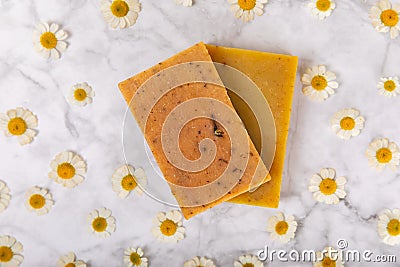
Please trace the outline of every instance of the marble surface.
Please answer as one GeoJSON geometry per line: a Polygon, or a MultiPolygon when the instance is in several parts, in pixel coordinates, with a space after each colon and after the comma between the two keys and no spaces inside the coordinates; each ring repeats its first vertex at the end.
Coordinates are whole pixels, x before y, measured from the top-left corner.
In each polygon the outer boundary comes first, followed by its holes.
{"type": "MultiPolygon", "coordinates": [[[[22,147],[13,139],[0,136],[0,179],[6,181],[11,190],[12,200],[7,210],[0,214],[0,235],[7,234],[14,236],[24,245],[24,266],[54,266],[59,256],[73,251],[92,266],[123,266],[122,256],[124,248],[133,244],[143,247],[152,266],[182,266],[184,261],[196,255],[203,255],[214,259],[218,266],[231,266],[234,259],[245,253],[254,253],[266,245],[273,249],[322,249],[327,245],[335,245],[338,238],[346,238],[351,249],[371,249],[377,254],[398,254],[398,247],[389,247],[381,242],[376,231],[377,213],[386,208],[400,207],[400,173],[387,170],[380,173],[370,168],[364,154],[369,142],[376,137],[386,137],[400,144],[399,104],[400,98],[389,99],[378,95],[376,84],[382,75],[400,75],[400,39],[390,40],[389,36],[377,33],[370,24],[368,12],[374,1],[337,0],[337,8],[327,20],[322,22],[311,16],[306,7],[306,1],[294,0],[275,0],[266,5],[264,15],[247,24],[235,19],[226,0],[195,0],[194,6],[189,8],[178,6],[171,0],[143,0],[137,24],[127,30],[111,30],[104,21],[99,9],[99,2],[94,0],[24,1],[0,0],[0,113],[19,106],[31,109],[39,118],[39,133],[32,144],[22,147]],[[187,238],[177,244],[158,243],[151,233],[152,221],[158,212],[172,209],[146,196],[131,196],[123,201],[112,191],[110,179],[115,169],[124,162],[121,137],[126,106],[117,89],[117,83],[199,41],[228,46],[299,55],[299,74],[296,85],[280,207],[276,210],[241,205],[223,204],[184,223],[187,238]],[[46,61],[34,52],[31,36],[33,27],[40,20],[60,23],[70,35],[68,49],[59,61],[46,61]],[[85,182],[72,190],[66,189],[48,179],[49,163],[56,153],[71,149],[82,155],[89,164],[85,182]],[[300,73],[307,67],[316,64],[325,64],[337,74],[340,86],[336,94],[323,103],[313,103],[301,93],[300,73]],[[316,203],[307,189],[309,178],[323,167],[334,167],[339,175],[347,177],[347,198],[333,207],[316,203]],[[329,120],[333,113],[345,107],[358,108],[366,119],[366,125],[360,136],[349,141],[340,141],[329,127],[329,120]],[[278,211],[293,214],[299,222],[296,239],[285,245],[272,242],[265,228],[268,217],[278,211]],[[100,239],[88,232],[86,218],[91,210],[103,206],[110,208],[117,221],[117,230],[110,238],[100,239]],[[24,192],[33,185],[50,188],[56,204],[47,216],[36,216],[24,207],[24,192]],[[96,92],[93,104],[83,108],[72,106],[65,99],[71,85],[86,80],[96,92]]],[[[267,266],[310,266],[310,263],[288,263],[272,262],[267,266]]],[[[347,266],[366,266],[352,263],[347,266]]],[[[386,266],[399,266],[393,263],[386,266]]]]}

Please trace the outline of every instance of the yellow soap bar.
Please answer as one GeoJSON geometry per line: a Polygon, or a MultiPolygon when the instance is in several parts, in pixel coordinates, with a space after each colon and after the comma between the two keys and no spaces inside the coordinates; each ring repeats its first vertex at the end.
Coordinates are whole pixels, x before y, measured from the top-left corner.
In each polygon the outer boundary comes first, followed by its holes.
{"type": "Polygon", "coordinates": [[[262,182],[268,173],[240,118],[235,111],[204,44],[199,43],[152,67],[120,83],[119,88],[141,129],[152,152],[180,207],[185,218],[189,218],[218,204],[248,191],[254,179],[262,182]],[[211,148],[201,147],[202,140],[211,140],[215,145],[216,151],[211,163],[207,168],[199,168],[195,171],[180,167],[189,159],[188,167],[192,166],[204,155],[212,155],[211,148]],[[168,127],[168,122],[175,123],[176,127],[168,127]],[[179,158],[179,150],[185,159],[175,160],[179,158]],[[185,117],[189,114],[193,115],[189,118],[185,117]],[[169,149],[169,145],[177,145],[169,149]]]}
{"type": "MultiPolygon", "coordinates": [[[[275,54],[265,52],[223,47],[211,45],[206,45],[213,61],[231,66],[241,71],[254,81],[261,90],[271,108],[275,120],[276,130],[276,148],[275,157],[270,170],[271,180],[252,192],[246,192],[228,201],[240,204],[246,204],[267,207],[278,207],[279,203],[282,178],[286,149],[286,144],[289,128],[292,102],[298,59],[294,56],[275,54]]],[[[232,102],[237,112],[242,119],[250,136],[258,150],[260,146],[260,133],[258,124],[248,107],[236,96],[229,94],[232,102]]]]}

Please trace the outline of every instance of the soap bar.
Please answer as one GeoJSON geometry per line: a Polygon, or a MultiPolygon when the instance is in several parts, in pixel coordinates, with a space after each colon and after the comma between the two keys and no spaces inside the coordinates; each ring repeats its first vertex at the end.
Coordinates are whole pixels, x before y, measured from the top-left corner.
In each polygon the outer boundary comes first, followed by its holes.
{"type": "Polygon", "coordinates": [[[213,64],[205,44],[200,43],[120,83],[119,88],[143,133],[148,144],[183,213],[186,220],[218,204],[237,196],[262,183],[267,175],[268,171],[261,159],[240,118],[236,112],[213,64]]]}
{"type": "MultiPolygon", "coordinates": [[[[213,61],[231,66],[246,74],[249,78],[253,80],[262,92],[269,104],[275,120],[276,132],[276,149],[275,156],[270,171],[270,181],[262,185],[256,190],[252,192],[247,192],[230,200],[235,203],[277,208],[279,204],[281,186],[286,150],[286,143],[288,135],[293,95],[298,59],[294,56],[275,54],[271,53],[210,45],[206,45],[213,61]]],[[[231,100],[237,112],[242,119],[251,138],[259,150],[261,140],[259,126],[257,122],[249,111],[248,107],[244,104],[236,96],[229,94],[231,100]]]]}

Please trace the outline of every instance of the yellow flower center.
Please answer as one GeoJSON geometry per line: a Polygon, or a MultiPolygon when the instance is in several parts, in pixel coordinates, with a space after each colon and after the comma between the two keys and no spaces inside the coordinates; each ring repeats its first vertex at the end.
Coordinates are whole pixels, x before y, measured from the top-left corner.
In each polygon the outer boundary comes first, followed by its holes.
{"type": "Polygon", "coordinates": [[[12,250],[10,250],[12,249],[6,246],[1,246],[0,249],[0,262],[8,262],[12,259],[13,255],[14,255],[12,250]]]}
{"type": "Polygon", "coordinates": [[[30,197],[29,202],[30,206],[35,209],[40,209],[44,206],[46,201],[44,197],[42,195],[38,194],[35,194],[30,197]]]}
{"type": "Polygon", "coordinates": [[[279,235],[283,235],[286,234],[287,231],[289,226],[287,222],[285,221],[280,221],[276,224],[275,229],[275,230],[279,235]]]}
{"type": "Polygon", "coordinates": [[[328,83],[325,77],[320,75],[317,75],[312,78],[311,84],[314,89],[318,91],[324,90],[327,87],[328,83]]]}
{"type": "Polygon", "coordinates": [[[21,118],[18,117],[11,119],[8,124],[8,128],[9,132],[13,135],[21,135],[25,133],[27,128],[27,126],[26,121],[21,118]]]}
{"type": "Polygon", "coordinates": [[[395,90],[396,89],[396,85],[394,81],[390,80],[386,81],[384,84],[384,88],[386,91],[391,92],[395,90]]]}
{"type": "Polygon", "coordinates": [[[77,266],[73,263],[69,263],[64,266],[65,267],[75,267],[77,266]]]}
{"type": "Polygon", "coordinates": [[[400,221],[396,219],[393,219],[388,223],[387,228],[388,233],[392,236],[396,236],[400,234],[400,221]]]}
{"type": "Polygon", "coordinates": [[[119,0],[113,1],[110,8],[114,16],[118,17],[122,17],[126,16],[129,11],[129,7],[127,3],[125,1],[119,0]]]}
{"type": "Polygon", "coordinates": [[[108,224],[107,223],[106,219],[102,217],[98,217],[93,220],[92,225],[93,229],[97,232],[102,232],[106,230],[108,224]]]}
{"type": "Polygon", "coordinates": [[[384,10],[381,14],[380,18],[382,22],[385,26],[391,27],[396,26],[399,20],[399,16],[397,12],[395,10],[389,9],[388,10],[384,10]]]}
{"type": "Polygon", "coordinates": [[[80,101],[82,101],[86,99],[87,95],[86,91],[84,89],[80,88],[79,88],[74,91],[74,96],[75,100],[80,101]]]}
{"type": "Polygon", "coordinates": [[[57,173],[60,178],[65,179],[70,179],[75,176],[76,171],[74,166],[71,164],[66,162],[61,164],[57,167],[57,173]]]}
{"type": "Polygon", "coordinates": [[[171,236],[175,234],[177,230],[178,226],[177,225],[174,221],[167,219],[161,223],[160,227],[161,233],[165,235],[166,236],[171,236]]]}
{"type": "Polygon", "coordinates": [[[254,264],[252,263],[246,263],[241,266],[243,267],[254,267],[254,264]]]}
{"type": "Polygon", "coordinates": [[[133,190],[137,185],[137,183],[133,175],[129,174],[130,175],[126,175],[121,181],[121,185],[124,190],[129,191],[133,190]]]}
{"type": "Polygon", "coordinates": [[[320,192],[324,194],[325,195],[330,195],[335,193],[337,188],[337,185],[335,180],[330,178],[326,178],[321,181],[319,186],[320,190],[320,192]]]}
{"type": "Polygon", "coordinates": [[[241,9],[246,10],[251,10],[255,7],[256,3],[256,0],[238,0],[238,5],[239,5],[241,9]]]}
{"type": "Polygon", "coordinates": [[[386,148],[382,148],[378,150],[377,149],[376,155],[376,159],[377,159],[379,163],[389,163],[391,161],[392,157],[392,153],[390,149],[386,148]]]}
{"type": "Polygon", "coordinates": [[[52,49],[56,47],[58,41],[54,33],[50,32],[46,32],[42,34],[40,38],[40,42],[43,47],[47,49],[52,49]]]}
{"type": "Polygon", "coordinates": [[[340,127],[344,130],[353,130],[355,126],[355,120],[353,118],[349,117],[345,117],[341,119],[340,123],[340,127]]]}
{"type": "Polygon", "coordinates": [[[319,0],[316,2],[316,6],[318,10],[323,12],[328,11],[331,6],[331,1],[329,0],[319,0]]]}
{"type": "Polygon", "coordinates": [[[324,259],[322,261],[322,266],[325,267],[336,267],[336,262],[330,258],[328,257],[324,257],[324,259]]]}
{"type": "Polygon", "coordinates": [[[130,259],[131,263],[135,266],[140,266],[140,265],[142,261],[142,260],[139,254],[135,252],[133,252],[132,254],[131,252],[130,259]]]}

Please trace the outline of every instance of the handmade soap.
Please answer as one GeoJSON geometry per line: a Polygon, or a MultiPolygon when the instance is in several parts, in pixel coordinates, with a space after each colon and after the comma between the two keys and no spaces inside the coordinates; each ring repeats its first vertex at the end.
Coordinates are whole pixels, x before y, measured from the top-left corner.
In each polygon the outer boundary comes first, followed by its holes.
{"type": "MultiPolygon", "coordinates": [[[[276,148],[275,157],[270,170],[271,180],[252,192],[248,192],[229,200],[235,203],[261,206],[268,207],[278,207],[280,196],[280,192],[286,149],[286,143],[288,134],[293,95],[298,58],[294,56],[275,54],[263,52],[240,49],[223,47],[211,45],[206,45],[212,60],[219,63],[226,64],[239,70],[245,74],[257,84],[267,100],[269,104],[275,119],[276,131],[276,148]]],[[[248,107],[239,100],[238,96],[230,95],[233,105],[245,124],[247,130],[257,148],[259,148],[261,137],[260,138],[259,126],[249,111],[248,107]]]]}
{"type": "Polygon", "coordinates": [[[212,62],[204,43],[199,43],[190,48],[159,64],[120,83],[119,88],[143,133],[150,148],[181,209],[185,218],[189,218],[222,202],[226,201],[247,191],[254,186],[259,185],[264,181],[268,171],[263,163],[242,122],[236,112],[212,62]]]}

